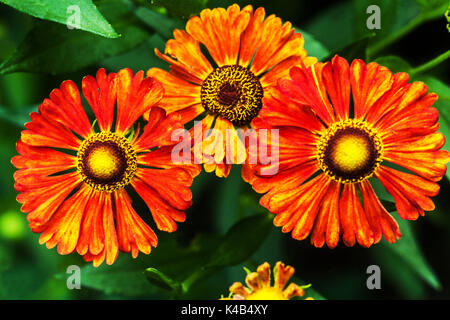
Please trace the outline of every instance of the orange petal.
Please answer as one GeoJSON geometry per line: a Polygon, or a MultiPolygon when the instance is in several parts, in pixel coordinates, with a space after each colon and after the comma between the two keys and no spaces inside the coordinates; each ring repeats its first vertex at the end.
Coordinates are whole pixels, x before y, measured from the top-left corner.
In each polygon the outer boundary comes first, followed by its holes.
{"type": "Polygon", "coordinates": [[[293,101],[301,105],[309,105],[317,115],[325,124],[330,124],[335,122],[335,116],[334,111],[327,97],[327,96],[321,75],[322,69],[324,65],[321,63],[317,63],[308,68],[293,67],[290,71],[290,79],[281,79],[278,83],[278,88],[293,101]]]}
{"type": "Polygon", "coordinates": [[[73,189],[81,182],[77,172],[68,174],[40,179],[30,184],[27,191],[20,193],[17,197],[17,201],[24,204],[21,208],[22,211],[28,213],[27,218],[33,231],[38,232],[40,228],[46,224],[73,189]]]}
{"type": "Polygon", "coordinates": [[[253,58],[250,69],[257,76],[288,59],[295,56],[305,58],[307,54],[303,47],[304,41],[303,37],[300,33],[296,33],[290,22],[285,22],[283,25],[280,18],[273,15],[270,15],[255,32],[259,32],[261,34],[259,44],[256,52],[253,58]]]}
{"type": "Polygon", "coordinates": [[[260,111],[258,118],[254,119],[251,126],[254,128],[262,127],[257,125],[256,119],[261,119],[264,121],[263,126],[266,127],[291,126],[303,128],[313,133],[323,131],[324,126],[310,108],[298,103],[294,99],[289,99],[288,95],[283,94],[278,88],[271,88],[266,91],[263,100],[263,107],[260,111]]]}
{"type": "MultiPolygon", "coordinates": [[[[141,179],[135,179],[131,184],[136,191],[146,203],[159,230],[170,232],[176,231],[177,227],[176,222],[183,222],[185,219],[185,214],[183,211],[176,208],[170,203],[169,203],[154,189],[141,179]]],[[[190,207],[190,201],[184,201],[181,199],[177,199],[177,202],[183,202],[183,204],[177,204],[182,207],[190,207]]],[[[178,196],[172,194],[172,195],[165,197],[171,197],[171,201],[175,201],[174,198],[178,196]]],[[[187,197],[186,190],[184,196],[187,197]]]]}
{"type": "Polygon", "coordinates": [[[65,201],[50,220],[46,228],[41,235],[39,240],[40,244],[46,243],[48,248],[51,248],[58,244],[58,253],[62,255],[72,253],[75,249],[79,239],[81,223],[83,218],[85,208],[92,194],[92,190],[90,187],[82,186],[80,190],[75,193],[72,197],[65,201]]]}
{"type": "Polygon", "coordinates": [[[261,42],[262,33],[262,29],[265,16],[265,9],[262,7],[257,8],[253,14],[253,7],[250,5],[243,9],[247,9],[250,13],[250,17],[251,17],[247,26],[241,37],[241,48],[239,54],[239,65],[246,67],[249,65],[255,53],[261,42]]]}
{"type": "Polygon", "coordinates": [[[26,123],[25,126],[28,130],[22,131],[21,140],[28,145],[39,147],[50,147],[68,149],[77,150],[81,144],[81,141],[67,128],[60,123],[51,119],[47,118],[40,114],[34,112],[30,114],[31,122],[26,123]]]}
{"type": "Polygon", "coordinates": [[[82,106],[80,95],[78,88],[74,82],[70,80],[62,82],[60,89],[54,89],[50,94],[50,99],[52,100],[47,99],[40,105],[39,110],[44,117],[47,117],[59,122],[68,128],[69,128],[83,137],[86,138],[92,134],[93,132],[90,122],[82,106]]]}
{"type": "Polygon", "coordinates": [[[130,69],[121,69],[117,75],[117,117],[116,132],[119,134],[125,134],[137,119],[160,101],[163,96],[164,90],[162,84],[154,78],[147,78],[143,79],[143,72],[141,71],[134,76],[130,69]]]}
{"type": "Polygon", "coordinates": [[[437,99],[437,94],[427,94],[428,87],[423,82],[413,82],[415,83],[405,85],[399,90],[403,94],[392,105],[383,118],[378,121],[376,128],[387,130],[391,128],[398,131],[402,126],[402,124],[410,123],[415,126],[417,126],[414,120],[416,115],[428,109],[437,99]]]}
{"type": "Polygon", "coordinates": [[[114,192],[114,201],[116,208],[116,224],[118,241],[120,250],[126,252],[131,252],[133,258],[137,258],[139,251],[148,254],[151,252],[151,246],[156,247],[158,242],[155,234],[151,228],[142,220],[132,207],[130,197],[124,189],[114,192]]]}
{"type": "Polygon", "coordinates": [[[445,175],[447,169],[446,165],[450,160],[450,154],[447,150],[442,150],[431,152],[397,152],[395,149],[384,152],[383,158],[386,160],[399,165],[417,174],[426,179],[437,182],[445,175]]]}
{"type": "Polygon", "coordinates": [[[80,255],[84,255],[88,252],[94,255],[97,255],[103,251],[105,237],[103,227],[102,217],[103,209],[103,203],[100,202],[100,197],[104,193],[94,190],[86,205],[84,218],[81,227],[79,240],[76,247],[77,251],[80,255]]]}
{"type": "Polygon", "coordinates": [[[354,105],[355,119],[363,119],[371,108],[383,94],[387,92],[392,86],[394,80],[391,72],[385,67],[380,66],[376,63],[373,62],[366,65],[361,59],[355,59],[352,63],[350,69],[350,77],[353,97],[354,105]]]}
{"type": "Polygon", "coordinates": [[[163,109],[155,107],[150,110],[148,121],[141,136],[135,141],[133,146],[135,151],[138,152],[149,150],[157,146],[173,145],[176,141],[176,140],[172,138],[173,133],[184,129],[183,125],[180,121],[180,114],[174,113],[167,115],[163,109]]]}
{"type": "Polygon", "coordinates": [[[279,226],[283,226],[282,231],[289,232],[295,227],[293,234],[293,238],[301,240],[307,237],[311,229],[318,210],[318,207],[329,184],[330,180],[324,173],[319,175],[304,184],[293,190],[287,190],[273,195],[268,202],[268,210],[273,213],[278,213],[274,220],[274,225],[279,226]]]}
{"type": "Polygon", "coordinates": [[[377,179],[378,178],[387,190],[394,198],[398,214],[404,219],[413,220],[417,219],[419,215],[423,215],[425,211],[430,211],[434,210],[434,204],[429,197],[438,195],[439,189],[439,185],[435,183],[417,176],[382,166],[376,172],[377,179]]]}
{"type": "MultiPolygon", "coordinates": [[[[181,110],[184,110],[195,105],[201,105],[201,86],[193,84],[178,77],[164,70],[157,68],[152,68],[147,71],[147,76],[155,78],[163,84],[165,92],[162,100],[158,104],[158,106],[164,109],[168,113],[181,110]]],[[[198,112],[195,116],[183,122],[186,123],[202,112],[198,112]]]]}
{"type": "Polygon", "coordinates": [[[190,18],[186,25],[187,32],[194,38],[205,46],[213,59],[219,67],[226,65],[233,65],[237,64],[242,34],[248,25],[251,17],[251,7],[244,8],[242,12],[237,4],[234,4],[226,10],[222,8],[208,9],[203,10],[200,15],[190,18]]]}
{"type": "Polygon", "coordinates": [[[374,241],[373,233],[371,229],[365,212],[362,207],[354,184],[344,184],[340,201],[340,220],[343,234],[342,239],[346,246],[353,246],[356,241],[363,247],[370,247],[374,241]]]}
{"type": "Polygon", "coordinates": [[[326,63],[322,71],[322,75],[323,81],[336,113],[337,118],[341,120],[347,120],[349,115],[350,95],[350,70],[348,62],[344,59],[336,55],[331,61],[326,63]]]}
{"type": "Polygon", "coordinates": [[[373,107],[367,110],[366,121],[370,123],[375,124],[387,113],[391,111],[396,105],[403,94],[405,85],[409,82],[409,74],[402,72],[400,72],[393,75],[391,88],[382,95],[380,99],[377,100],[373,107]]]}
{"type": "Polygon", "coordinates": [[[381,239],[382,234],[388,242],[393,243],[402,236],[398,225],[394,218],[390,215],[382,205],[371,186],[369,182],[365,181],[359,184],[359,188],[361,192],[363,198],[364,210],[367,214],[368,219],[374,236],[374,243],[378,243],[381,239]]]}
{"type": "Polygon", "coordinates": [[[186,171],[180,168],[162,169],[147,169],[141,168],[136,172],[136,176],[149,186],[159,193],[160,197],[168,202],[170,205],[179,210],[185,210],[191,206],[192,202],[192,194],[189,188],[192,184],[193,180],[192,176],[186,171]]]}
{"type": "Polygon", "coordinates": [[[311,235],[311,243],[316,247],[322,247],[326,242],[329,248],[334,248],[338,245],[340,228],[339,221],[339,202],[340,184],[331,180],[327,193],[324,195],[314,227],[314,229],[311,235]]]}
{"type": "Polygon", "coordinates": [[[281,290],[283,289],[289,280],[294,274],[295,270],[292,266],[287,266],[282,262],[278,261],[275,266],[274,269],[274,287],[281,290]]]}

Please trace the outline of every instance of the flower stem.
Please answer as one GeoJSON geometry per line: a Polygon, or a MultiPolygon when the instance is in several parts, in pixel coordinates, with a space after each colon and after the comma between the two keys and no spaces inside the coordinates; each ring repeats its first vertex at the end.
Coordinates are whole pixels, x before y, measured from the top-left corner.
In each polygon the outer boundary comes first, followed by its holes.
{"type": "Polygon", "coordinates": [[[422,24],[426,22],[437,18],[443,16],[446,9],[447,9],[447,5],[445,5],[421,14],[420,14],[408,24],[396,32],[388,36],[374,44],[367,49],[367,53],[368,57],[372,57],[377,54],[390,45],[409,33],[422,24]]]}

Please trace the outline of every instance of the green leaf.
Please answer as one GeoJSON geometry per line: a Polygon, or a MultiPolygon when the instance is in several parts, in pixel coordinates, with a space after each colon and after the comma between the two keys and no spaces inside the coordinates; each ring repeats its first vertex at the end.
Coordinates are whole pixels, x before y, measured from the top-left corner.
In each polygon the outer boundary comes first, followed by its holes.
{"type": "Polygon", "coordinates": [[[188,18],[192,15],[197,14],[207,6],[209,0],[153,0],[152,4],[166,8],[169,12],[173,14],[184,18],[188,18]]]}
{"type": "Polygon", "coordinates": [[[108,39],[78,30],[69,30],[63,26],[44,21],[37,24],[29,33],[13,54],[0,66],[0,74],[15,72],[41,72],[55,74],[72,72],[95,63],[101,60],[130,50],[142,43],[150,36],[146,28],[130,11],[130,7],[120,0],[112,0],[99,2],[99,9],[123,36],[117,39],[108,39]]]}
{"type": "Polygon", "coordinates": [[[109,38],[116,38],[120,36],[102,15],[91,0],[60,0],[56,1],[52,0],[41,0],[37,1],[33,0],[0,0],[1,2],[29,15],[42,19],[56,22],[65,25],[72,24],[70,21],[73,16],[79,13],[79,29],[103,36],[109,38]]]}
{"type": "Polygon", "coordinates": [[[267,215],[260,214],[248,217],[241,220],[230,229],[222,239],[219,246],[214,251],[206,267],[218,267],[234,265],[242,262],[249,258],[258,248],[267,236],[272,226],[272,217],[267,215]]]}
{"type": "Polygon", "coordinates": [[[403,236],[394,244],[390,244],[384,241],[381,244],[382,249],[392,251],[396,257],[406,263],[407,267],[411,269],[415,274],[421,278],[432,287],[437,290],[441,289],[441,285],[436,275],[425,259],[418,245],[413,232],[410,226],[410,222],[396,216],[396,218],[403,236]]]}

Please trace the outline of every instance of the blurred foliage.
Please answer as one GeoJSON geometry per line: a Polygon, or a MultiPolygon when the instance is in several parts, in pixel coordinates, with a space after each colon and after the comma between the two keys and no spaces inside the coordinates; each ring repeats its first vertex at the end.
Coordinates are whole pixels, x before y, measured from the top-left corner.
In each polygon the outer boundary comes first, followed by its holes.
{"type": "MultiPolygon", "coordinates": [[[[342,243],[334,250],[313,248],[307,240],[299,242],[272,225],[271,217],[258,203],[258,197],[241,178],[239,166],[233,169],[228,179],[219,179],[203,172],[193,184],[194,204],[187,212],[187,219],[174,234],[158,233],[160,245],[147,256],[141,254],[136,260],[122,253],[114,265],[95,268],[85,262],[77,255],[62,256],[38,244],[38,236],[29,231],[25,217],[15,199],[13,175],[14,169],[10,163],[24,123],[45,97],[66,78],[80,84],[82,77],[104,67],[111,73],[127,66],[135,71],[156,67],[167,68],[166,64],[155,56],[154,47],[162,51],[174,28],[183,28],[187,18],[207,7],[229,6],[232,0],[172,0],[32,1],[0,0],[0,160],[3,179],[0,180],[0,299],[103,299],[136,298],[161,299],[170,298],[215,299],[228,294],[228,286],[245,278],[244,266],[253,270],[265,260],[273,265],[280,259],[296,268],[295,283],[313,285],[305,292],[317,299],[371,299],[450,298],[450,221],[448,195],[450,190],[449,175],[442,181],[440,194],[435,199],[437,209],[415,222],[403,221],[396,215],[404,237],[394,245],[384,241],[368,249],[345,247],[342,243]],[[82,14],[80,30],[70,30],[65,26],[68,2],[79,4],[82,14]],[[82,290],[67,290],[67,266],[82,265],[82,290]],[[382,273],[382,290],[367,290],[367,267],[373,264],[379,265],[382,273]]],[[[315,1],[265,0],[254,2],[254,6],[264,6],[268,14],[274,13],[293,24],[303,35],[308,53],[324,62],[337,53],[350,60],[356,58],[380,63],[395,72],[409,72],[412,81],[424,81],[440,98],[435,104],[440,112],[440,131],[450,138],[450,94],[448,33],[444,13],[448,6],[448,0],[393,0],[315,1]],[[381,8],[381,30],[367,30],[367,6],[374,4],[381,8]]],[[[372,181],[378,195],[386,204],[393,199],[377,181],[372,181]]],[[[237,1],[242,7],[252,1],[237,1]]],[[[448,139],[445,148],[450,149],[448,139]]]]}

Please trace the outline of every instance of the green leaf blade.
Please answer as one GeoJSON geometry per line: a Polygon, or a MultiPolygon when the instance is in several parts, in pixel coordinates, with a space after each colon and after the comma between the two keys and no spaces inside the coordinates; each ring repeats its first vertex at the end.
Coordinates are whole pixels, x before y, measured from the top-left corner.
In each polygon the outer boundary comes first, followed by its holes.
{"type": "Polygon", "coordinates": [[[68,25],[71,16],[79,14],[79,21],[80,23],[78,27],[82,30],[89,32],[108,38],[118,38],[120,36],[98,10],[91,0],[60,0],[56,1],[52,0],[42,0],[38,1],[30,0],[0,0],[1,2],[14,8],[15,9],[30,15],[34,17],[55,22],[66,25],[68,25]]]}
{"type": "Polygon", "coordinates": [[[117,39],[109,39],[78,30],[69,30],[63,26],[44,21],[40,22],[29,32],[24,40],[10,57],[0,65],[0,74],[4,74],[16,72],[28,72],[58,74],[72,72],[96,63],[106,58],[131,50],[149,38],[150,34],[142,24],[129,10],[128,6],[119,0],[100,2],[99,9],[109,17],[116,28],[123,36],[117,39]]]}

